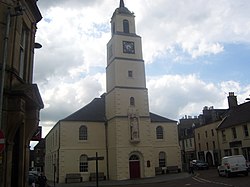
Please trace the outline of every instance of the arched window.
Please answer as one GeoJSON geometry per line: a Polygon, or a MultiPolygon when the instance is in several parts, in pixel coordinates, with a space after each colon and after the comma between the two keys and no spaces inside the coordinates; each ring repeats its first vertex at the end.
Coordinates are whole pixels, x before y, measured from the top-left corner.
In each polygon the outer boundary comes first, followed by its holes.
{"type": "Polygon", "coordinates": [[[131,106],[135,106],[135,101],[134,97],[130,97],[130,104],[131,106]]]}
{"type": "Polygon", "coordinates": [[[88,137],[87,128],[86,126],[81,126],[79,129],[79,140],[87,140],[88,137]]]}
{"type": "Polygon", "coordinates": [[[163,128],[160,126],[159,125],[156,129],[156,138],[159,139],[163,139],[163,128]]]}
{"type": "Polygon", "coordinates": [[[159,167],[166,167],[166,156],[165,152],[160,152],[159,155],[159,167]]]}
{"type": "Polygon", "coordinates": [[[123,20],[123,27],[124,33],[129,33],[129,24],[128,20],[123,20]]]}
{"type": "Polygon", "coordinates": [[[88,159],[87,155],[84,154],[80,156],[80,160],[79,167],[80,172],[88,172],[88,160],[86,159],[88,159]]]}
{"type": "Polygon", "coordinates": [[[136,161],[140,160],[139,156],[134,154],[135,155],[131,155],[129,159],[131,161],[136,161]]]}

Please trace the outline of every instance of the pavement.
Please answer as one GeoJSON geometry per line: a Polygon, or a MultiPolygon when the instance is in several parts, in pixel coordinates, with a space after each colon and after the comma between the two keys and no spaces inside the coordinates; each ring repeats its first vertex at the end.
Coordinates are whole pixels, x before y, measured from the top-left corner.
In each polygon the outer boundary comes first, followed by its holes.
{"type": "MultiPolygon", "coordinates": [[[[122,180],[118,181],[112,180],[101,181],[97,182],[100,184],[97,186],[123,186],[137,184],[145,184],[156,183],[160,183],[172,180],[187,178],[193,175],[186,172],[182,172],[180,173],[172,173],[160,175],[154,176],[156,177],[145,178],[130,180],[122,180]]],[[[96,182],[84,181],[86,182],[78,183],[66,183],[68,184],[63,183],[55,184],[55,187],[94,187],[96,186],[96,182]]],[[[54,183],[52,181],[48,181],[48,186],[50,187],[54,187],[54,183]]]]}

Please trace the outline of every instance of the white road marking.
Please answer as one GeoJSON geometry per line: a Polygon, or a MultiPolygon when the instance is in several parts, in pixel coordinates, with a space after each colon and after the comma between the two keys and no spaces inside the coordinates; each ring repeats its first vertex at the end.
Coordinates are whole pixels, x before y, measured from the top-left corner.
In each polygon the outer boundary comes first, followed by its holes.
{"type": "Polygon", "coordinates": [[[225,186],[233,187],[233,185],[228,184],[220,182],[213,181],[201,178],[202,177],[198,177],[199,175],[198,173],[196,176],[192,177],[193,179],[201,183],[208,183],[217,184],[225,186]]]}

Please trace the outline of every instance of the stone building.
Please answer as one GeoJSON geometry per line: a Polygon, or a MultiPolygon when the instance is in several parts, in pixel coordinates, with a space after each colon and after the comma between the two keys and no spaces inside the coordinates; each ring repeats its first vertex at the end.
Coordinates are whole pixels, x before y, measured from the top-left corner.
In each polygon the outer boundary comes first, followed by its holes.
{"type": "Polygon", "coordinates": [[[0,130],[4,133],[5,139],[5,149],[0,154],[0,186],[8,187],[12,186],[19,187],[27,186],[28,171],[29,167],[29,145],[32,137],[38,126],[39,120],[39,111],[43,108],[43,104],[37,85],[33,83],[33,66],[34,48],[41,46],[35,43],[36,24],[42,19],[42,17],[36,3],[36,0],[2,0],[0,4],[0,74],[0,130]]]}
{"type": "Polygon", "coordinates": [[[217,132],[217,128],[221,121],[222,120],[217,120],[217,121],[203,125],[195,129],[195,141],[196,145],[197,159],[200,160],[206,161],[209,165],[210,166],[218,165],[220,158],[220,153],[218,141],[217,132]]]}
{"type": "Polygon", "coordinates": [[[45,173],[49,180],[53,180],[55,174],[57,182],[61,183],[65,181],[65,177],[67,173],[80,173],[84,181],[89,180],[90,174],[95,172],[95,163],[87,158],[93,157],[97,154],[104,159],[99,161],[99,172],[103,172],[107,179],[117,180],[152,177],[156,175],[156,168],[163,172],[171,166],[181,169],[180,149],[178,141],[177,122],[149,112],[148,93],[146,85],[144,62],[142,55],[142,48],[141,37],[136,34],[135,18],[134,14],[124,6],[123,0],[120,0],[120,6],[114,11],[111,21],[111,38],[107,45],[106,89],[106,93],[99,98],[93,99],[90,103],[66,118],[59,121],[46,136],[46,146],[45,173]]]}
{"type": "Polygon", "coordinates": [[[196,150],[197,158],[204,161],[208,162],[210,166],[220,164],[221,157],[241,154],[244,155],[247,161],[250,161],[250,137],[249,133],[250,125],[250,102],[246,102],[238,105],[237,98],[233,92],[229,92],[228,101],[229,109],[212,109],[220,112],[217,114],[214,112],[210,112],[213,116],[217,116],[217,121],[210,120],[209,119],[210,123],[204,124],[197,128],[195,128],[195,136],[196,150]]]}
{"type": "Polygon", "coordinates": [[[195,160],[196,158],[195,137],[194,134],[195,127],[196,128],[200,126],[200,122],[198,117],[196,116],[194,117],[190,116],[186,116],[179,120],[178,128],[179,142],[181,150],[181,156],[182,160],[183,170],[188,170],[189,160],[195,160]]]}
{"type": "Polygon", "coordinates": [[[225,156],[243,154],[248,162],[250,161],[250,102],[246,102],[238,105],[236,96],[231,92],[228,98],[229,104],[229,110],[219,125],[217,129],[218,133],[218,139],[221,152],[221,157],[225,156]]]}

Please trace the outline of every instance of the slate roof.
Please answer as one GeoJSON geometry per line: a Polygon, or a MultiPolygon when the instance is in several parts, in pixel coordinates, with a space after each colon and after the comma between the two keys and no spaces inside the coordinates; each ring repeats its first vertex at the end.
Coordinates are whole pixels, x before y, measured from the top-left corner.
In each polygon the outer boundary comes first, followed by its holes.
{"type": "Polygon", "coordinates": [[[95,98],[88,104],[82,108],[65,118],[61,121],[81,121],[98,122],[105,122],[105,99],[103,98],[95,98]]]}
{"type": "MultiPolygon", "coordinates": [[[[67,117],[61,120],[62,121],[78,121],[97,122],[105,122],[106,118],[105,117],[105,96],[100,97],[102,98],[96,98],[94,99],[88,104],[77,111],[73,113],[67,117]]],[[[153,113],[150,113],[151,122],[178,122],[158,115],[153,113]]]]}
{"type": "Polygon", "coordinates": [[[151,123],[152,122],[177,122],[177,121],[166,118],[158,115],[150,112],[151,123]]]}
{"type": "Polygon", "coordinates": [[[229,110],[226,116],[223,120],[218,127],[218,129],[223,129],[232,127],[238,125],[248,122],[250,122],[250,102],[246,102],[233,108],[229,110]]]}

